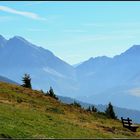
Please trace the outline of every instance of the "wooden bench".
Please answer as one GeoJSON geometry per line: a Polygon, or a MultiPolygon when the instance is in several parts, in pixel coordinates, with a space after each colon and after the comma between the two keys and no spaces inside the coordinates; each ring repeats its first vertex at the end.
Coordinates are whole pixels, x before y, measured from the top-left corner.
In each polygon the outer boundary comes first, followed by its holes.
{"type": "Polygon", "coordinates": [[[128,118],[127,119],[123,119],[123,117],[121,117],[122,122],[123,126],[124,127],[129,129],[134,132],[136,132],[136,129],[140,126],[132,124],[132,120],[128,118]]]}

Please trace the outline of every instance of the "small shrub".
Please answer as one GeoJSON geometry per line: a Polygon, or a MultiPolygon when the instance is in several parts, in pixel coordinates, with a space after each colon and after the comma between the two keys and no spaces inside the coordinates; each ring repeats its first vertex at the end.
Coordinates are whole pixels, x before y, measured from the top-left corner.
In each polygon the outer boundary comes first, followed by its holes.
{"type": "Polygon", "coordinates": [[[98,111],[98,114],[105,116],[107,115],[105,114],[107,113],[103,112],[98,111]]]}
{"type": "Polygon", "coordinates": [[[7,139],[12,139],[12,137],[6,134],[2,134],[4,133],[0,134],[0,138],[7,138],[5,139],[9,138],[7,139]]]}
{"type": "Polygon", "coordinates": [[[79,103],[75,101],[73,101],[75,102],[70,104],[77,107],[80,107],[81,109],[81,107],[80,103],[79,103]]]}
{"type": "Polygon", "coordinates": [[[47,112],[48,110],[55,113],[60,114],[64,114],[64,111],[57,108],[49,108],[51,109],[46,109],[47,112]]]}
{"type": "Polygon", "coordinates": [[[41,88],[40,92],[44,94],[44,92],[41,88]]]}
{"type": "Polygon", "coordinates": [[[86,110],[86,111],[91,112],[91,107],[89,106],[86,110]]]}
{"type": "Polygon", "coordinates": [[[50,96],[49,93],[49,92],[48,90],[46,94],[45,92],[45,96],[50,96]]]}

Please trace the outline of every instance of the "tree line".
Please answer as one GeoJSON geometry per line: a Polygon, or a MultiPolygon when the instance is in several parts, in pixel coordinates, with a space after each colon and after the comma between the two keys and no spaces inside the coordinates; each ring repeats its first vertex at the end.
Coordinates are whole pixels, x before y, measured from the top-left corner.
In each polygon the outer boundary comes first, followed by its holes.
{"type": "MultiPolygon", "coordinates": [[[[86,111],[92,113],[92,112],[104,115],[109,118],[113,119],[117,119],[117,117],[114,111],[113,105],[112,105],[110,101],[107,107],[106,106],[105,112],[102,112],[97,109],[94,105],[90,106],[87,108],[86,107],[86,111]]],[[[82,108],[82,106],[80,105],[81,104],[75,101],[72,103],[71,104],[71,105],[76,106],[82,108]]]]}
{"type": "MultiPolygon", "coordinates": [[[[86,110],[86,111],[91,112],[95,112],[100,113],[108,117],[109,118],[113,119],[117,119],[117,115],[116,117],[113,106],[110,101],[109,103],[105,111],[106,112],[102,112],[98,111],[96,107],[94,106],[89,106],[86,110]]],[[[24,77],[22,77],[23,84],[21,86],[32,89],[31,80],[30,76],[29,74],[25,74],[24,77]]],[[[45,94],[43,91],[43,90],[40,91],[46,95],[44,96],[48,96],[47,95],[57,100],[58,100],[58,98],[55,94],[52,87],[50,87],[49,92],[48,90],[45,94]]],[[[72,103],[70,104],[73,105],[81,108],[81,107],[80,103],[79,103],[75,101],[72,103]]]]}
{"type": "MultiPolygon", "coordinates": [[[[31,79],[29,74],[25,74],[22,78],[23,84],[21,86],[32,89],[31,80],[31,79]]],[[[50,87],[49,91],[48,91],[45,93],[43,91],[43,90],[40,91],[46,95],[47,96],[48,95],[49,96],[57,100],[58,100],[58,98],[55,94],[52,87],[50,87]]]]}

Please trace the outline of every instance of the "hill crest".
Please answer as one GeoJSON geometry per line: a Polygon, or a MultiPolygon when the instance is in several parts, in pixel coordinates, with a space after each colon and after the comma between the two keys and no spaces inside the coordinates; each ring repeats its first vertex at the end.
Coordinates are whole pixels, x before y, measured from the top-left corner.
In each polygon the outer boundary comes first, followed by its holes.
{"type": "Polygon", "coordinates": [[[33,90],[26,88],[10,84],[0,82],[0,119],[3,120],[0,126],[0,137],[21,138],[115,138],[135,138],[140,136],[139,129],[137,133],[133,133],[125,128],[123,128],[121,122],[117,120],[108,119],[104,116],[96,113],[90,113],[80,108],[70,105],[64,104],[48,96],[46,96],[37,90],[33,90]]]}

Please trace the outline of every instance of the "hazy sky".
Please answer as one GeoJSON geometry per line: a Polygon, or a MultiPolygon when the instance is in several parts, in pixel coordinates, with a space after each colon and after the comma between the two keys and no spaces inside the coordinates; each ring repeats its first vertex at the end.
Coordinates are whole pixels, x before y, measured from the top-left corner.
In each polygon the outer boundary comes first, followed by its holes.
{"type": "Polygon", "coordinates": [[[92,1],[92,2],[81,1],[77,2],[40,2],[31,1],[27,2],[10,2],[0,2],[0,34],[8,39],[16,35],[21,36],[33,43],[48,49],[54,53],[57,56],[69,63],[74,64],[88,59],[91,57],[101,56],[104,55],[112,57],[113,56],[119,54],[129,48],[135,44],[140,44],[140,2],[120,2],[111,2],[107,1],[105,2],[101,1],[97,2],[92,1]]]}

